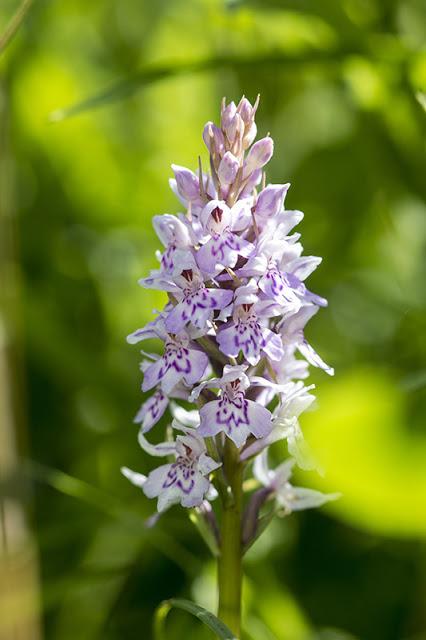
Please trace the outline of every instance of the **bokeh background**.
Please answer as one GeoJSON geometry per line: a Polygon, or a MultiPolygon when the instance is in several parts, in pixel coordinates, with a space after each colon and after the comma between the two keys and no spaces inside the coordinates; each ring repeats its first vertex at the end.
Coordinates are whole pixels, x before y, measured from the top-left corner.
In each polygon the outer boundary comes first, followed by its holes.
{"type": "MultiPolygon", "coordinates": [[[[138,349],[125,344],[125,335],[151,318],[151,309],[162,305],[161,295],[138,288],[137,279],[155,266],[154,250],[159,247],[150,223],[153,214],[179,211],[179,204],[167,186],[171,162],[195,168],[199,152],[206,158],[200,134],[205,121],[218,119],[220,99],[262,96],[257,121],[260,135],[273,134],[277,147],[267,175],[271,182],[292,182],[287,204],[306,213],[300,229],[307,254],[324,255],[324,262],[310,280],[313,289],[329,299],[329,306],[312,321],[307,334],[326,361],[336,367],[335,379],[313,371],[319,406],[301,420],[307,438],[326,472],[324,477],[301,472],[296,479],[310,487],[342,492],[342,499],[320,510],[276,521],[246,557],[245,610],[246,638],[256,640],[420,640],[426,638],[426,337],[426,165],[425,160],[426,10],[423,0],[253,0],[228,2],[212,0],[36,0],[16,37],[0,57],[0,454],[1,490],[0,639],[5,640],[150,640],[153,610],[162,599],[172,596],[188,597],[214,610],[214,565],[183,510],[173,509],[150,531],[143,524],[155,507],[120,475],[121,464],[146,472],[152,464],[137,446],[133,418],[141,401],[138,349]]],[[[209,633],[185,613],[173,612],[168,621],[167,638],[210,638],[209,633]]],[[[1,0],[0,33],[16,9],[19,0],[1,0]]]]}

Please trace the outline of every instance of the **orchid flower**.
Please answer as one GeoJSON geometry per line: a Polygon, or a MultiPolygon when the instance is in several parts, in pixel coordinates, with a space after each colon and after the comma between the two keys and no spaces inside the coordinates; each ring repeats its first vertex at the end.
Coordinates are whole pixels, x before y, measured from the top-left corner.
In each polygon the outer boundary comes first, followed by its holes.
{"type": "Polygon", "coordinates": [[[180,427],[184,434],[177,436],[175,443],[163,443],[159,445],[149,446],[142,435],[139,439],[142,445],[150,451],[151,455],[175,455],[175,461],[161,466],[153,470],[147,477],[136,473],[124,467],[121,471],[131,482],[142,489],[148,498],[158,497],[158,513],[163,512],[176,502],[185,507],[193,507],[201,505],[210,487],[209,474],[218,468],[221,463],[216,462],[206,454],[206,448],[203,440],[195,431],[185,427],[180,427]]]}
{"type": "Polygon", "coordinates": [[[316,490],[293,486],[290,482],[293,467],[295,462],[292,458],[279,465],[276,469],[272,470],[268,467],[267,452],[265,449],[256,459],[254,465],[254,476],[263,486],[269,488],[283,514],[287,515],[292,512],[312,508],[319,507],[328,502],[339,498],[341,494],[337,493],[325,494],[316,490]]]}

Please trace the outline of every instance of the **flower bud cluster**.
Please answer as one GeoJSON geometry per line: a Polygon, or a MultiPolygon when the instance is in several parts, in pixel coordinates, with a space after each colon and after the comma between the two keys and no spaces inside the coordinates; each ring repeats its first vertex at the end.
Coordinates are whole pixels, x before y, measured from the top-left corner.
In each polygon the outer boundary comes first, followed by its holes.
{"type": "MultiPolygon", "coordinates": [[[[185,209],[177,215],[163,214],[154,217],[153,224],[163,248],[158,254],[159,267],[140,281],[142,287],[158,289],[168,293],[168,303],[154,320],[128,337],[130,344],[155,338],[163,345],[160,354],[142,352],[143,392],[152,391],[138,411],[135,422],[140,424],[139,443],[150,455],[168,457],[169,461],[145,476],[124,468],[123,473],[149,497],[158,499],[158,511],[162,512],[175,503],[203,510],[227,482],[222,458],[227,439],[233,442],[246,474],[253,470],[255,484],[264,486],[248,499],[246,512],[251,519],[256,518],[264,501],[274,500],[275,509],[286,512],[319,505],[333,496],[291,486],[289,480],[293,464],[307,468],[311,465],[298,421],[299,415],[313,402],[312,385],[305,386],[309,364],[334,374],[304,337],[305,324],[327,301],[306,288],[305,280],[321,261],[318,257],[304,256],[299,234],[292,230],[303,218],[301,211],[285,209],[284,202],[290,184],[266,184],[264,168],[273,155],[273,140],[268,136],[254,142],[257,132],[255,117],[259,100],[252,105],[245,97],[238,104],[222,102],[220,127],[208,121],[202,135],[209,153],[209,172],[194,171],[173,164],[174,177],[169,183],[185,209]],[[146,437],[164,415],[169,416],[175,437],[153,445],[146,437]],[[268,468],[267,456],[270,445],[280,440],[286,442],[289,458],[274,470],[268,468]],[[181,401],[192,404],[191,410],[182,408],[181,401]]],[[[256,530],[252,521],[247,523],[247,530],[256,530]]]]}

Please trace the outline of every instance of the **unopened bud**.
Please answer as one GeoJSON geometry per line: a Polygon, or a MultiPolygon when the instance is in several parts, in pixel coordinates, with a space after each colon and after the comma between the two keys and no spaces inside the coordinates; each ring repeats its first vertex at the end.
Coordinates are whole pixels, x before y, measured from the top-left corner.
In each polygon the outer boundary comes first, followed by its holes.
{"type": "Polygon", "coordinates": [[[266,165],[273,155],[273,140],[268,136],[256,142],[250,149],[246,160],[244,173],[246,177],[253,171],[261,168],[266,165]]]}
{"type": "Polygon", "coordinates": [[[238,105],[237,110],[246,125],[250,125],[252,121],[253,108],[250,102],[244,97],[240,101],[238,105]]]}
{"type": "Polygon", "coordinates": [[[246,125],[250,125],[254,120],[255,114],[257,110],[260,98],[259,94],[253,106],[244,96],[240,101],[237,108],[238,113],[240,114],[243,120],[246,125]]]}
{"type": "Polygon", "coordinates": [[[223,156],[224,150],[224,136],[222,130],[217,127],[214,123],[208,122],[205,126],[203,132],[203,139],[205,144],[211,154],[215,153],[221,157],[223,156]]]}
{"type": "Polygon", "coordinates": [[[226,135],[228,140],[233,147],[237,147],[236,151],[238,154],[239,147],[243,137],[245,128],[244,122],[239,114],[236,114],[228,127],[226,131],[226,135]]]}
{"type": "Polygon", "coordinates": [[[229,144],[227,147],[228,151],[230,149],[237,156],[242,152],[242,141],[245,131],[245,124],[241,116],[238,112],[235,103],[231,102],[222,110],[221,127],[229,144]]]}
{"type": "Polygon", "coordinates": [[[248,149],[255,139],[257,132],[257,128],[255,122],[255,115],[259,102],[259,95],[253,107],[251,104],[244,96],[238,105],[237,110],[244,123],[245,127],[242,143],[244,149],[248,149]]]}
{"type": "Polygon", "coordinates": [[[260,193],[256,205],[255,214],[263,218],[273,217],[278,214],[282,209],[285,196],[290,185],[289,183],[283,185],[279,184],[270,184],[260,193]]]}
{"type": "Polygon", "coordinates": [[[248,149],[253,142],[256,137],[257,133],[257,127],[254,121],[248,128],[246,126],[245,132],[243,138],[243,146],[244,150],[248,149]]]}
{"type": "Polygon", "coordinates": [[[176,183],[179,194],[184,198],[189,201],[197,200],[200,196],[198,177],[193,172],[186,168],[178,165],[172,165],[172,169],[175,175],[176,183]]]}
{"type": "Polygon", "coordinates": [[[218,171],[218,175],[219,179],[222,184],[227,185],[231,184],[235,179],[238,171],[239,165],[238,159],[230,152],[228,150],[223,157],[220,163],[218,171]]]}
{"type": "Polygon", "coordinates": [[[230,102],[229,104],[222,109],[221,116],[221,126],[224,131],[228,128],[237,112],[237,108],[234,102],[230,102]]]}

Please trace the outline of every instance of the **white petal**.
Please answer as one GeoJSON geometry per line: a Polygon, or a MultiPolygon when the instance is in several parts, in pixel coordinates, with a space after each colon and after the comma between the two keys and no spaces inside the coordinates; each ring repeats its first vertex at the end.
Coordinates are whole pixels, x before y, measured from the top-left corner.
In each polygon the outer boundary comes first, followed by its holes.
{"type": "Polygon", "coordinates": [[[140,445],[146,452],[152,456],[159,457],[163,457],[169,455],[173,455],[176,450],[176,446],[174,442],[165,442],[154,445],[147,440],[143,434],[142,429],[138,435],[138,441],[140,445]]]}
{"type": "Polygon", "coordinates": [[[318,491],[300,487],[291,487],[284,492],[282,496],[278,495],[278,501],[283,503],[283,506],[285,506],[293,511],[295,511],[319,507],[329,501],[338,499],[342,495],[338,493],[324,494],[318,491]]]}
{"type": "Polygon", "coordinates": [[[126,467],[122,467],[121,472],[131,483],[140,488],[143,487],[147,479],[145,475],[135,472],[130,469],[126,467]]]}
{"type": "Polygon", "coordinates": [[[151,471],[146,480],[143,486],[143,490],[146,496],[149,498],[157,497],[164,492],[163,485],[167,477],[167,475],[172,465],[170,464],[165,464],[158,467],[151,471]]]}
{"type": "Polygon", "coordinates": [[[292,470],[295,464],[295,461],[292,457],[279,465],[274,471],[274,476],[273,485],[275,489],[279,492],[281,487],[285,487],[288,485],[288,481],[292,473],[292,470]]]}
{"type": "Polygon", "coordinates": [[[174,487],[165,490],[158,496],[157,507],[158,513],[162,513],[173,505],[179,503],[181,495],[181,493],[178,488],[174,487]]]}
{"type": "Polygon", "coordinates": [[[334,374],[334,369],[325,363],[319,355],[307,341],[303,340],[304,341],[296,346],[300,352],[306,359],[309,363],[316,367],[323,369],[328,375],[333,376],[334,374]]]}
{"type": "Polygon", "coordinates": [[[202,453],[198,461],[198,469],[202,475],[207,475],[221,466],[222,464],[221,462],[217,462],[210,457],[206,453],[202,453]]]}
{"type": "Polygon", "coordinates": [[[246,400],[248,404],[248,417],[249,423],[248,427],[251,433],[258,438],[262,438],[268,436],[271,432],[273,428],[272,421],[272,416],[269,410],[254,401],[246,400]]]}
{"type": "Polygon", "coordinates": [[[173,416],[178,422],[185,426],[190,427],[197,427],[200,421],[199,410],[192,410],[188,411],[176,403],[172,402],[170,405],[170,409],[173,416]]]}
{"type": "Polygon", "coordinates": [[[270,483],[273,473],[269,468],[268,463],[268,453],[266,449],[265,449],[255,458],[253,466],[253,472],[254,476],[260,483],[266,487],[270,486],[270,483]]]}
{"type": "Polygon", "coordinates": [[[197,474],[194,479],[194,486],[189,494],[182,493],[181,504],[184,507],[191,508],[200,505],[203,501],[204,497],[208,490],[210,486],[210,482],[204,477],[200,474],[197,474]]]}

